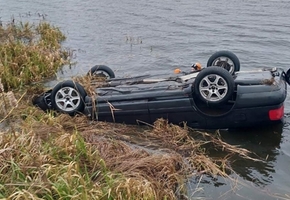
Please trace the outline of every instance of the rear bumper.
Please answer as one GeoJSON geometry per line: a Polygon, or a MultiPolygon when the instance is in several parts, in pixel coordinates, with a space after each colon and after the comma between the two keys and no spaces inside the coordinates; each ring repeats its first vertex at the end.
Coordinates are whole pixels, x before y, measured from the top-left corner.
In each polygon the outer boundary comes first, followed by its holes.
{"type": "Polygon", "coordinates": [[[284,107],[283,103],[276,105],[259,107],[245,108],[238,109],[234,109],[226,115],[222,116],[210,117],[209,115],[206,119],[206,128],[212,129],[235,128],[250,127],[267,126],[272,124],[281,123],[283,119],[284,113],[284,107]]]}

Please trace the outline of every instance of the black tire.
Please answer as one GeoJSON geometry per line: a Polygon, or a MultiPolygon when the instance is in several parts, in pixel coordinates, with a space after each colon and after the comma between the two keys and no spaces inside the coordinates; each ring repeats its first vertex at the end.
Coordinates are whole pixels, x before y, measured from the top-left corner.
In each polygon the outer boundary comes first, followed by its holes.
{"type": "Polygon", "coordinates": [[[49,110],[49,106],[48,106],[45,101],[45,97],[43,94],[39,96],[35,96],[32,100],[33,105],[37,107],[38,107],[44,111],[49,110]]]}
{"type": "Polygon", "coordinates": [[[115,75],[112,69],[107,66],[103,65],[97,65],[93,67],[89,70],[89,71],[87,75],[96,77],[100,76],[98,77],[105,77],[107,79],[115,78],[115,75]]]}
{"type": "Polygon", "coordinates": [[[219,105],[227,102],[233,94],[234,90],[234,80],[230,73],[226,70],[223,68],[212,66],[213,67],[206,68],[201,71],[197,76],[194,82],[194,91],[197,98],[209,105],[219,105]]]}
{"type": "Polygon", "coordinates": [[[79,83],[69,80],[57,84],[52,90],[51,94],[51,98],[52,108],[58,111],[72,115],[76,115],[75,114],[83,111],[84,110],[86,93],[84,89],[79,83]]]}
{"type": "Polygon", "coordinates": [[[208,59],[207,66],[207,67],[216,66],[222,67],[223,68],[230,72],[229,73],[233,75],[236,72],[240,70],[240,62],[237,56],[233,53],[229,51],[219,51],[215,53],[208,59]]]}

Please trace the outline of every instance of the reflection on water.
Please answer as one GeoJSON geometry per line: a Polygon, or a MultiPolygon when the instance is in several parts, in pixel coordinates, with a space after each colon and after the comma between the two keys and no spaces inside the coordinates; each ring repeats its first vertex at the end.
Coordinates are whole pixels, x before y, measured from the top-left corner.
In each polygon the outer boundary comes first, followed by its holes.
{"type": "MultiPolygon", "coordinates": [[[[221,178],[204,176],[205,177],[199,177],[189,181],[189,186],[194,192],[193,186],[203,187],[208,189],[212,192],[208,193],[200,192],[192,196],[195,197],[199,195],[212,199],[231,199],[235,196],[235,199],[264,199],[281,198],[286,196],[275,196],[276,191],[272,191],[269,186],[273,185],[277,185],[276,182],[281,181],[281,184],[284,180],[287,186],[288,181],[287,177],[280,177],[276,174],[282,174],[283,169],[285,174],[289,173],[286,166],[284,169],[280,167],[281,163],[281,143],[283,139],[282,134],[286,123],[281,123],[270,127],[268,126],[251,129],[228,130],[220,130],[219,132],[223,140],[232,145],[236,145],[242,148],[244,148],[252,152],[252,157],[261,160],[259,161],[248,160],[237,156],[231,160],[230,165],[234,172],[229,174],[232,178],[237,180],[241,185],[232,185],[232,182],[221,178]]],[[[215,158],[224,156],[223,152],[218,152],[211,150],[210,156],[215,158]]],[[[290,158],[284,156],[284,161],[290,162],[290,158]]],[[[284,185],[281,191],[288,188],[284,185]]],[[[280,192],[281,195],[286,193],[280,192]]]]}
{"type": "Polygon", "coordinates": [[[232,167],[236,173],[237,173],[242,177],[260,187],[267,185],[273,181],[272,173],[275,173],[276,160],[277,155],[279,155],[280,144],[282,138],[283,124],[281,123],[271,127],[265,127],[248,130],[240,130],[225,132],[221,133],[223,139],[227,142],[231,144],[238,145],[243,148],[245,148],[253,153],[253,157],[261,158],[261,162],[254,162],[249,160],[241,159],[237,159],[232,163],[232,167]]]}

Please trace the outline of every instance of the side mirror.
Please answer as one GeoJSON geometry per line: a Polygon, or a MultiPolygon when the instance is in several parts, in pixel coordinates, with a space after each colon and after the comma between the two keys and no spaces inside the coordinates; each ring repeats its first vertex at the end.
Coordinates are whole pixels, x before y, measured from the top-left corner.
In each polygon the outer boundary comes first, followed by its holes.
{"type": "Polygon", "coordinates": [[[285,74],[285,72],[284,71],[284,76],[287,83],[290,85],[290,67],[285,74]]]}

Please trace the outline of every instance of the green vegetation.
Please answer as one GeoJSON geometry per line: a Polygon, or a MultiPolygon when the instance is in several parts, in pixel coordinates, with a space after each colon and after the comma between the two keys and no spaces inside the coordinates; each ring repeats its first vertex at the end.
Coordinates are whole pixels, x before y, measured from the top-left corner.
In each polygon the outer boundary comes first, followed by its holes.
{"type": "Polygon", "coordinates": [[[21,23],[17,24],[13,22],[4,27],[0,27],[0,64],[1,78],[5,89],[7,90],[19,88],[28,84],[42,80],[44,78],[53,76],[58,69],[63,65],[68,63],[69,52],[61,48],[61,43],[65,38],[58,28],[56,28],[45,22],[39,23],[37,26],[29,23],[21,23]]]}
{"type": "MultiPolygon", "coordinates": [[[[186,199],[186,181],[188,177],[205,175],[227,177],[227,172],[232,173],[227,161],[235,154],[249,159],[247,150],[234,147],[221,141],[218,136],[192,130],[186,126],[182,127],[169,124],[164,120],[160,119],[151,127],[128,126],[124,125],[99,122],[92,122],[84,116],[77,116],[73,117],[52,112],[45,113],[31,104],[33,93],[40,92],[42,88],[31,87],[31,83],[53,76],[62,65],[69,63],[69,53],[61,48],[61,42],[66,38],[58,29],[46,23],[34,25],[28,23],[12,24],[0,28],[0,57],[1,95],[0,112],[2,128],[0,134],[0,198],[15,199],[146,199],[186,199]],[[225,159],[213,159],[208,157],[206,153],[211,148],[225,152],[225,159]]],[[[83,83],[87,83],[89,79],[85,79],[83,83]]]]}

